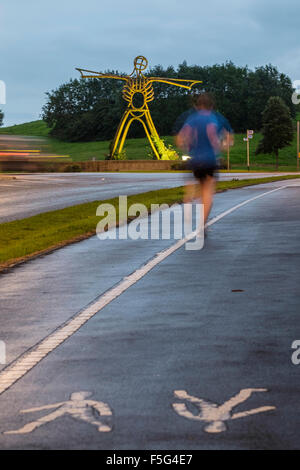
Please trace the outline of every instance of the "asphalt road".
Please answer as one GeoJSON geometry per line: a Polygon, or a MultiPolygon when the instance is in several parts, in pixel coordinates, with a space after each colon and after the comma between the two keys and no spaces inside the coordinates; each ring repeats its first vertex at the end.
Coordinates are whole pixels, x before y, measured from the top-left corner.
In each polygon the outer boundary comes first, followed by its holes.
{"type": "MultiPolygon", "coordinates": [[[[186,173],[111,173],[107,173],[51,174],[38,174],[16,175],[14,179],[0,178],[0,223],[32,216],[41,212],[59,209],[77,204],[91,201],[107,199],[121,195],[129,195],[164,188],[169,188],[182,185],[191,176],[186,173]]],[[[219,177],[223,180],[239,179],[261,177],[262,173],[222,173],[219,177]]],[[[263,176],[271,176],[275,173],[268,173],[263,176]]]]}
{"type": "Polygon", "coordinates": [[[6,342],[7,362],[0,374],[0,390],[9,387],[0,394],[0,449],[170,449],[187,451],[193,449],[299,449],[299,414],[300,367],[292,363],[292,341],[299,339],[299,283],[300,185],[297,179],[229,191],[216,195],[212,217],[223,215],[211,225],[203,250],[189,251],[183,246],[165,257],[146,273],[148,262],[160,251],[175,244],[174,240],[100,240],[95,237],[19,266],[0,276],[1,322],[1,340],[6,342]],[[42,348],[45,357],[35,365],[39,353],[33,347],[55,330],[56,340],[66,334],[58,328],[73,316],[71,326],[76,323],[80,311],[86,315],[94,309],[95,313],[80,329],[68,333],[69,337],[57,347],[53,336],[42,348]],[[17,365],[9,375],[9,364],[18,359],[17,365]],[[107,304],[97,313],[106,292],[107,304]],[[28,372],[24,373],[24,356],[27,360],[28,372]]]}

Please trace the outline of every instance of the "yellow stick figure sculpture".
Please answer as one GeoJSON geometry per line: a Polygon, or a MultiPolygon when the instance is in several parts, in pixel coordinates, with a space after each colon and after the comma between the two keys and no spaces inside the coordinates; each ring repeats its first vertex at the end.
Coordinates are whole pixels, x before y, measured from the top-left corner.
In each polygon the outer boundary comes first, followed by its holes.
{"type": "Polygon", "coordinates": [[[82,78],[110,78],[125,81],[123,92],[123,99],[129,103],[123,115],[118,127],[112,144],[111,157],[114,158],[115,154],[121,154],[128,131],[133,121],[138,120],[143,126],[153,151],[158,160],[161,156],[154,144],[152,137],[156,140],[160,140],[158,134],[153,122],[148,105],[154,98],[153,82],[159,82],[168,84],[191,90],[192,86],[202,82],[197,80],[177,79],[171,78],[149,77],[144,76],[142,72],[148,67],[148,61],[144,56],[139,56],[134,59],[134,71],[128,76],[123,77],[118,75],[102,73],[79,68],[75,69],[80,72],[82,78]]]}

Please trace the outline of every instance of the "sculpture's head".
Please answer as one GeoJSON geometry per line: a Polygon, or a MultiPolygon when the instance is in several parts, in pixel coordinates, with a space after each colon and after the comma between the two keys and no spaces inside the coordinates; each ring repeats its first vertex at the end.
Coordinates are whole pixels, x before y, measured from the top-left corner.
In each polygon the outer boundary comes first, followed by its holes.
{"type": "Polygon", "coordinates": [[[134,60],[134,71],[139,75],[141,75],[141,72],[145,70],[147,68],[148,64],[148,63],[147,59],[143,56],[137,56],[134,60]]]}

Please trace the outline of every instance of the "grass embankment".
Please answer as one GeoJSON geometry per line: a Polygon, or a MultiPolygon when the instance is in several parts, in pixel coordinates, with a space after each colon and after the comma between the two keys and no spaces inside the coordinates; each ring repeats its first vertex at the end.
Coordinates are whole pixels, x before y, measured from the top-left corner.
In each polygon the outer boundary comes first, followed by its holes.
{"type": "Polygon", "coordinates": [[[21,135],[25,136],[48,137],[49,132],[50,130],[46,124],[43,120],[37,120],[21,124],[0,128],[0,134],[21,135]]]}
{"type": "MultiPolygon", "coordinates": [[[[108,153],[110,141],[78,142],[74,143],[59,141],[48,136],[50,130],[43,121],[34,121],[27,123],[13,126],[0,129],[0,134],[24,135],[39,136],[48,138],[49,148],[51,152],[59,155],[69,155],[74,162],[90,160],[94,158],[97,160],[103,160],[108,153]]],[[[259,141],[262,137],[260,133],[254,133],[254,137],[250,142],[250,166],[252,170],[265,170],[270,171],[275,169],[275,157],[269,154],[256,156],[255,151],[259,141]]],[[[146,137],[137,139],[126,139],[125,146],[128,159],[149,159],[150,145],[146,137]]],[[[231,169],[246,168],[246,144],[243,140],[245,133],[240,134],[235,134],[235,143],[230,152],[231,169]]],[[[280,171],[296,171],[296,132],[293,141],[291,145],[279,151],[279,161],[280,171]]],[[[175,148],[173,136],[164,136],[163,139],[166,145],[171,145],[175,148]]],[[[226,154],[223,159],[227,159],[226,154]]],[[[181,155],[181,151],[177,152],[181,155]]]]}
{"type": "MultiPolygon", "coordinates": [[[[19,263],[36,256],[47,253],[61,247],[91,236],[96,233],[96,227],[101,218],[96,215],[96,209],[103,201],[95,201],[74,206],[59,210],[44,213],[24,219],[0,224],[0,270],[19,263]]],[[[184,187],[165,189],[128,196],[128,206],[134,203],[143,203],[150,212],[151,204],[166,204],[170,205],[182,202],[184,193],[184,187]]],[[[296,176],[283,176],[224,182],[217,182],[217,192],[262,183],[294,178],[296,176]]],[[[118,221],[118,197],[104,201],[115,206],[118,221]]]]}

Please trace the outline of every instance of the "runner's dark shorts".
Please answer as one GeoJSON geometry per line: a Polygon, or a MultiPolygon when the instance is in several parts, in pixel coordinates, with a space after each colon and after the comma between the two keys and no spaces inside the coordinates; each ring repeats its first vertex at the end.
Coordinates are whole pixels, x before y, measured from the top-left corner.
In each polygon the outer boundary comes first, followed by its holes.
{"type": "Polygon", "coordinates": [[[216,177],[216,172],[218,168],[218,166],[217,165],[211,166],[206,166],[195,164],[194,163],[189,165],[189,166],[193,173],[194,177],[202,182],[203,181],[208,177],[216,177]]]}

